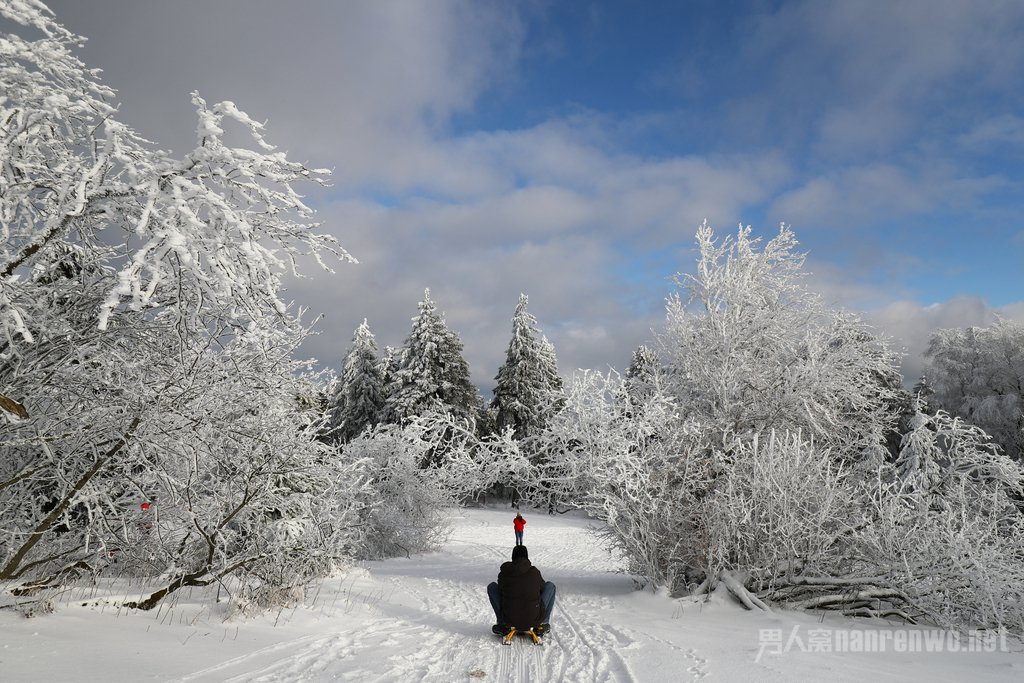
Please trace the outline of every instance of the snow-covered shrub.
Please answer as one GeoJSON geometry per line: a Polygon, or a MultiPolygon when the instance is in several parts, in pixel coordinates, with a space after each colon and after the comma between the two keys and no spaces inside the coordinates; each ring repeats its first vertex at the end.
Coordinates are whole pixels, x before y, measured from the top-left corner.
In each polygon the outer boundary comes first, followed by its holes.
{"type": "Polygon", "coordinates": [[[448,529],[446,522],[447,509],[453,501],[449,492],[437,484],[418,464],[428,446],[413,434],[397,425],[384,425],[363,432],[343,447],[342,458],[361,462],[361,468],[369,483],[360,496],[357,546],[356,551],[359,556],[370,559],[378,559],[436,549],[447,537],[448,529]]]}
{"type": "Polygon", "coordinates": [[[950,627],[1024,629],[1024,527],[1017,503],[1024,492],[1024,474],[1018,464],[999,451],[983,431],[941,411],[932,416],[921,412],[919,403],[910,430],[904,437],[900,457],[892,468],[886,468],[872,496],[874,519],[858,536],[861,553],[900,595],[889,601],[912,616],[923,617],[950,627]]]}
{"type": "Polygon", "coordinates": [[[757,435],[750,440],[737,443],[729,456],[733,461],[712,492],[702,501],[701,519],[708,546],[706,563],[701,567],[707,576],[717,576],[722,570],[745,572],[752,583],[760,587],[773,585],[782,575],[793,573],[831,575],[839,571],[842,554],[836,549],[847,540],[858,518],[856,494],[847,481],[847,469],[799,434],[771,432],[763,438],[757,435]]]}
{"type": "Polygon", "coordinates": [[[480,430],[472,420],[459,419],[450,413],[430,412],[409,420],[407,432],[424,445],[425,450],[420,465],[428,469],[430,479],[454,500],[462,501],[474,498],[495,486],[512,487],[531,479],[534,467],[510,427],[483,437],[478,436],[480,430]]]}
{"type": "Polygon", "coordinates": [[[358,555],[370,558],[381,558],[435,549],[448,537],[448,510],[498,483],[505,484],[520,480],[531,465],[519,450],[510,430],[480,439],[472,423],[448,413],[430,413],[410,418],[406,426],[382,425],[362,433],[342,448],[342,459],[358,463],[367,483],[359,497],[358,555]]]}
{"type": "MultiPolygon", "coordinates": [[[[876,519],[858,534],[858,550],[866,562],[861,576],[873,576],[874,595],[859,605],[862,610],[877,614],[894,614],[916,620],[924,620],[952,629],[1000,628],[1024,633],[1024,536],[1020,523],[1020,515],[1005,505],[995,504],[996,496],[978,498],[967,493],[967,488],[959,488],[944,498],[942,508],[933,509],[921,505],[920,498],[896,486],[880,488],[877,501],[876,519]]],[[[799,606],[819,606],[813,599],[799,606]]],[[[847,600],[848,609],[858,607],[847,600]]]]}

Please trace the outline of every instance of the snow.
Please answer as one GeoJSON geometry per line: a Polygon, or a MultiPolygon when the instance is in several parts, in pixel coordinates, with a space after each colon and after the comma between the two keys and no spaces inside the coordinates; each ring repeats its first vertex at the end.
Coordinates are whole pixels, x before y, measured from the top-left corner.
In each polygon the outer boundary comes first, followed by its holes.
{"type": "Polygon", "coordinates": [[[792,652],[776,654],[769,648],[758,658],[765,629],[788,637],[815,629],[907,631],[903,624],[790,611],[749,612],[719,593],[706,602],[672,599],[665,595],[641,590],[589,529],[594,523],[574,514],[549,516],[539,511],[523,510],[528,522],[525,538],[532,560],[559,589],[551,633],[541,648],[521,639],[506,648],[489,631],[494,619],[484,590],[512,549],[512,513],[505,506],[449,510],[453,532],[440,551],[417,556],[363,563],[346,575],[329,580],[307,594],[305,604],[249,619],[226,617],[221,606],[212,611],[197,589],[150,613],[117,609],[117,601],[142,589],[123,583],[65,594],[56,613],[25,618],[10,610],[0,610],[0,679],[7,681],[364,681],[384,683],[411,681],[766,681],[1024,681],[1024,645],[1008,640],[1005,652],[896,652],[890,645],[884,653],[792,652]]]}

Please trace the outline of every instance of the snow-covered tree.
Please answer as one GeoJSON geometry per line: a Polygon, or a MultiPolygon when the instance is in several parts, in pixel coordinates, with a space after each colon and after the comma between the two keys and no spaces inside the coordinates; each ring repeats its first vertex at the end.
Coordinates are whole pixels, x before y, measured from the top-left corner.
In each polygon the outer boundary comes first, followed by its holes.
{"type": "Polygon", "coordinates": [[[387,388],[385,415],[389,422],[403,424],[413,417],[431,412],[448,412],[459,418],[472,418],[480,402],[478,393],[470,378],[469,368],[462,354],[463,345],[457,334],[449,329],[426,289],[423,300],[418,304],[419,314],[412,319],[412,328],[401,353],[399,365],[387,388]]]}
{"type": "Polygon", "coordinates": [[[338,253],[329,237],[319,234],[293,185],[302,181],[322,182],[324,174],[291,161],[263,140],[262,126],[228,102],[210,105],[195,93],[197,147],[179,159],[155,148],[116,118],[115,94],[72,54],[81,40],[59,25],[40,2],[0,3],[0,14],[18,32],[0,37],[0,332],[0,395],[5,397],[4,457],[0,459],[0,581],[11,581],[25,595],[82,575],[127,571],[164,576],[167,583],[139,606],[147,606],[184,585],[202,585],[234,574],[268,600],[275,589],[291,590],[338,559],[328,527],[343,528],[338,502],[321,498],[333,479],[313,437],[318,425],[300,408],[310,386],[300,376],[309,369],[289,357],[306,330],[280,297],[280,275],[302,254],[338,253]],[[230,127],[247,133],[252,144],[234,148],[225,141],[230,127]],[[144,502],[153,522],[139,520],[144,502]]]}
{"type": "Polygon", "coordinates": [[[929,400],[934,393],[934,391],[930,384],[926,375],[922,375],[914,385],[910,392],[912,396],[920,401],[922,408],[927,409],[929,400]]]}
{"type": "Polygon", "coordinates": [[[661,368],[659,359],[656,352],[646,345],[640,345],[633,353],[625,375],[625,388],[631,400],[635,403],[642,402],[653,394],[660,381],[661,368]]]}
{"type": "Polygon", "coordinates": [[[506,359],[497,374],[492,407],[496,412],[496,425],[499,430],[512,429],[515,438],[521,440],[542,430],[547,420],[558,408],[561,401],[562,380],[558,372],[553,345],[538,330],[536,318],[527,311],[528,297],[521,293],[512,320],[512,335],[506,354],[506,359]]]}
{"type": "Polygon", "coordinates": [[[830,308],[804,285],[803,255],[795,251],[797,243],[792,232],[784,225],[777,236],[758,249],[760,240],[752,237],[750,228],[741,228],[734,237],[718,242],[706,222],[697,233],[700,256],[696,272],[675,277],[684,291],[669,298],[666,328],[658,338],[666,368],[664,385],[690,415],[711,427],[726,450],[732,442],[771,430],[801,432],[825,451],[871,470],[886,458],[885,436],[895,425],[899,380],[894,354],[854,315],[830,308]]]}
{"type": "Polygon", "coordinates": [[[944,410],[984,429],[1007,454],[1018,460],[1024,459],[1024,325],[1005,319],[1000,319],[987,328],[943,329],[933,333],[926,355],[928,383],[933,393],[928,400],[931,408],[944,410]]]}
{"type": "Polygon", "coordinates": [[[389,345],[385,347],[384,352],[381,358],[379,367],[383,385],[385,389],[385,401],[387,391],[394,381],[397,375],[397,371],[401,367],[403,350],[389,345]]]}
{"type": "Polygon", "coordinates": [[[380,360],[377,355],[376,341],[365,319],[354,333],[352,345],[345,357],[342,372],[328,407],[327,436],[335,442],[347,442],[366,428],[374,425],[380,421],[384,400],[384,387],[380,360]]]}

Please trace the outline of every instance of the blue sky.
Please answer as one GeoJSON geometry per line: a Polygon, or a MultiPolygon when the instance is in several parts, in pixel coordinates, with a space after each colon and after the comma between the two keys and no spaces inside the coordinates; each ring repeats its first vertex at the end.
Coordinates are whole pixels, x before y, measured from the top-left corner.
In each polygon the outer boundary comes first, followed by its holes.
{"type": "Polygon", "coordinates": [[[49,3],[65,25],[90,39],[81,56],[121,93],[122,117],[162,147],[184,149],[194,126],[187,93],[196,88],[209,101],[229,99],[268,125],[268,138],[300,159],[336,170],[334,188],[312,197],[323,223],[361,263],[291,284],[296,301],[326,315],[307,351],[329,365],[336,365],[364,316],[382,344],[400,345],[426,286],[464,342],[474,377],[487,394],[503,356],[519,291],[530,294],[530,308],[556,347],[562,369],[624,367],[633,348],[661,324],[669,275],[692,268],[694,230],[705,218],[722,233],[743,222],[768,239],[785,220],[808,252],[813,286],[836,305],[859,311],[908,354],[904,371],[916,377],[927,336],[934,327],[988,324],[996,313],[1023,320],[1024,210],[1024,3],[1012,0],[584,2],[579,0],[343,2],[68,0],[49,3]]]}

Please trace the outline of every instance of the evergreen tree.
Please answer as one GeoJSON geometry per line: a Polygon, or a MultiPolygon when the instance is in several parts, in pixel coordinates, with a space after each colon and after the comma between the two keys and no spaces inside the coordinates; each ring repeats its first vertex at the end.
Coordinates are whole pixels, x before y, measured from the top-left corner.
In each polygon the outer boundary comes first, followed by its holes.
{"type": "Polygon", "coordinates": [[[555,403],[557,407],[561,407],[565,403],[562,397],[563,381],[558,371],[555,349],[553,345],[543,333],[541,339],[541,364],[542,374],[546,381],[549,388],[556,394],[555,403]]]}
{"type": "Polygon", "coordinates": [[[928,380],[927,375],[922,374],[917,382],[913,387],[911,393],[915,397],[922,403],[922,412],[928,412],[928,402],[931,396],[935,393],[928,380]]]}
{"type": "Polygon", "coordinates": [[[634,402],[642,402],[654,393],[657,383],[657,378],[660,371],[660,362],[655,351],[645,345],[640,345],[634,352],[625,375],[625,388],[630,399],[634,402]]]}
{"type": "Polygon", "coordinates": [[[378,358],[376,342],[365,318],[354,334],[352,346],[346,355],[341,376],[329,406],[327,430],[331,440],[342,443],[346,443],[363,431],[366,427],[376,425],[380,420],[380,414],[384,404],[384,387],[380,362],[378,358]]]}
{"type": "Polygon", "coordinates": [[[543,430],[547,419],[560,404],[562,381],[558,374],[554,348],[548,340],[538,331],[536,319],[526,309],[529,297],[521,293],[512,321],[512,335],[508,348],[505,362],[498,371],[492,406],[496,412],[496,425],[498,429],[512,428],[515,439],[522,439],[543,430]]]}
{"type": "Polygon", "coordinates": [[[403,423],[412,417],[435,411],[448,412],[457,417],[465,419],[474,418],[480,401],[476,388],[471,382],[468,365],[462,355],[463,345],[457,334],[449,329],[430,298],[428,289],[419,305],[419,315],[412,319],[412,329],[401,352],[399,363],[388,386],[388,394],[385,405],[385,417],[388,422],[403,423]]]}

